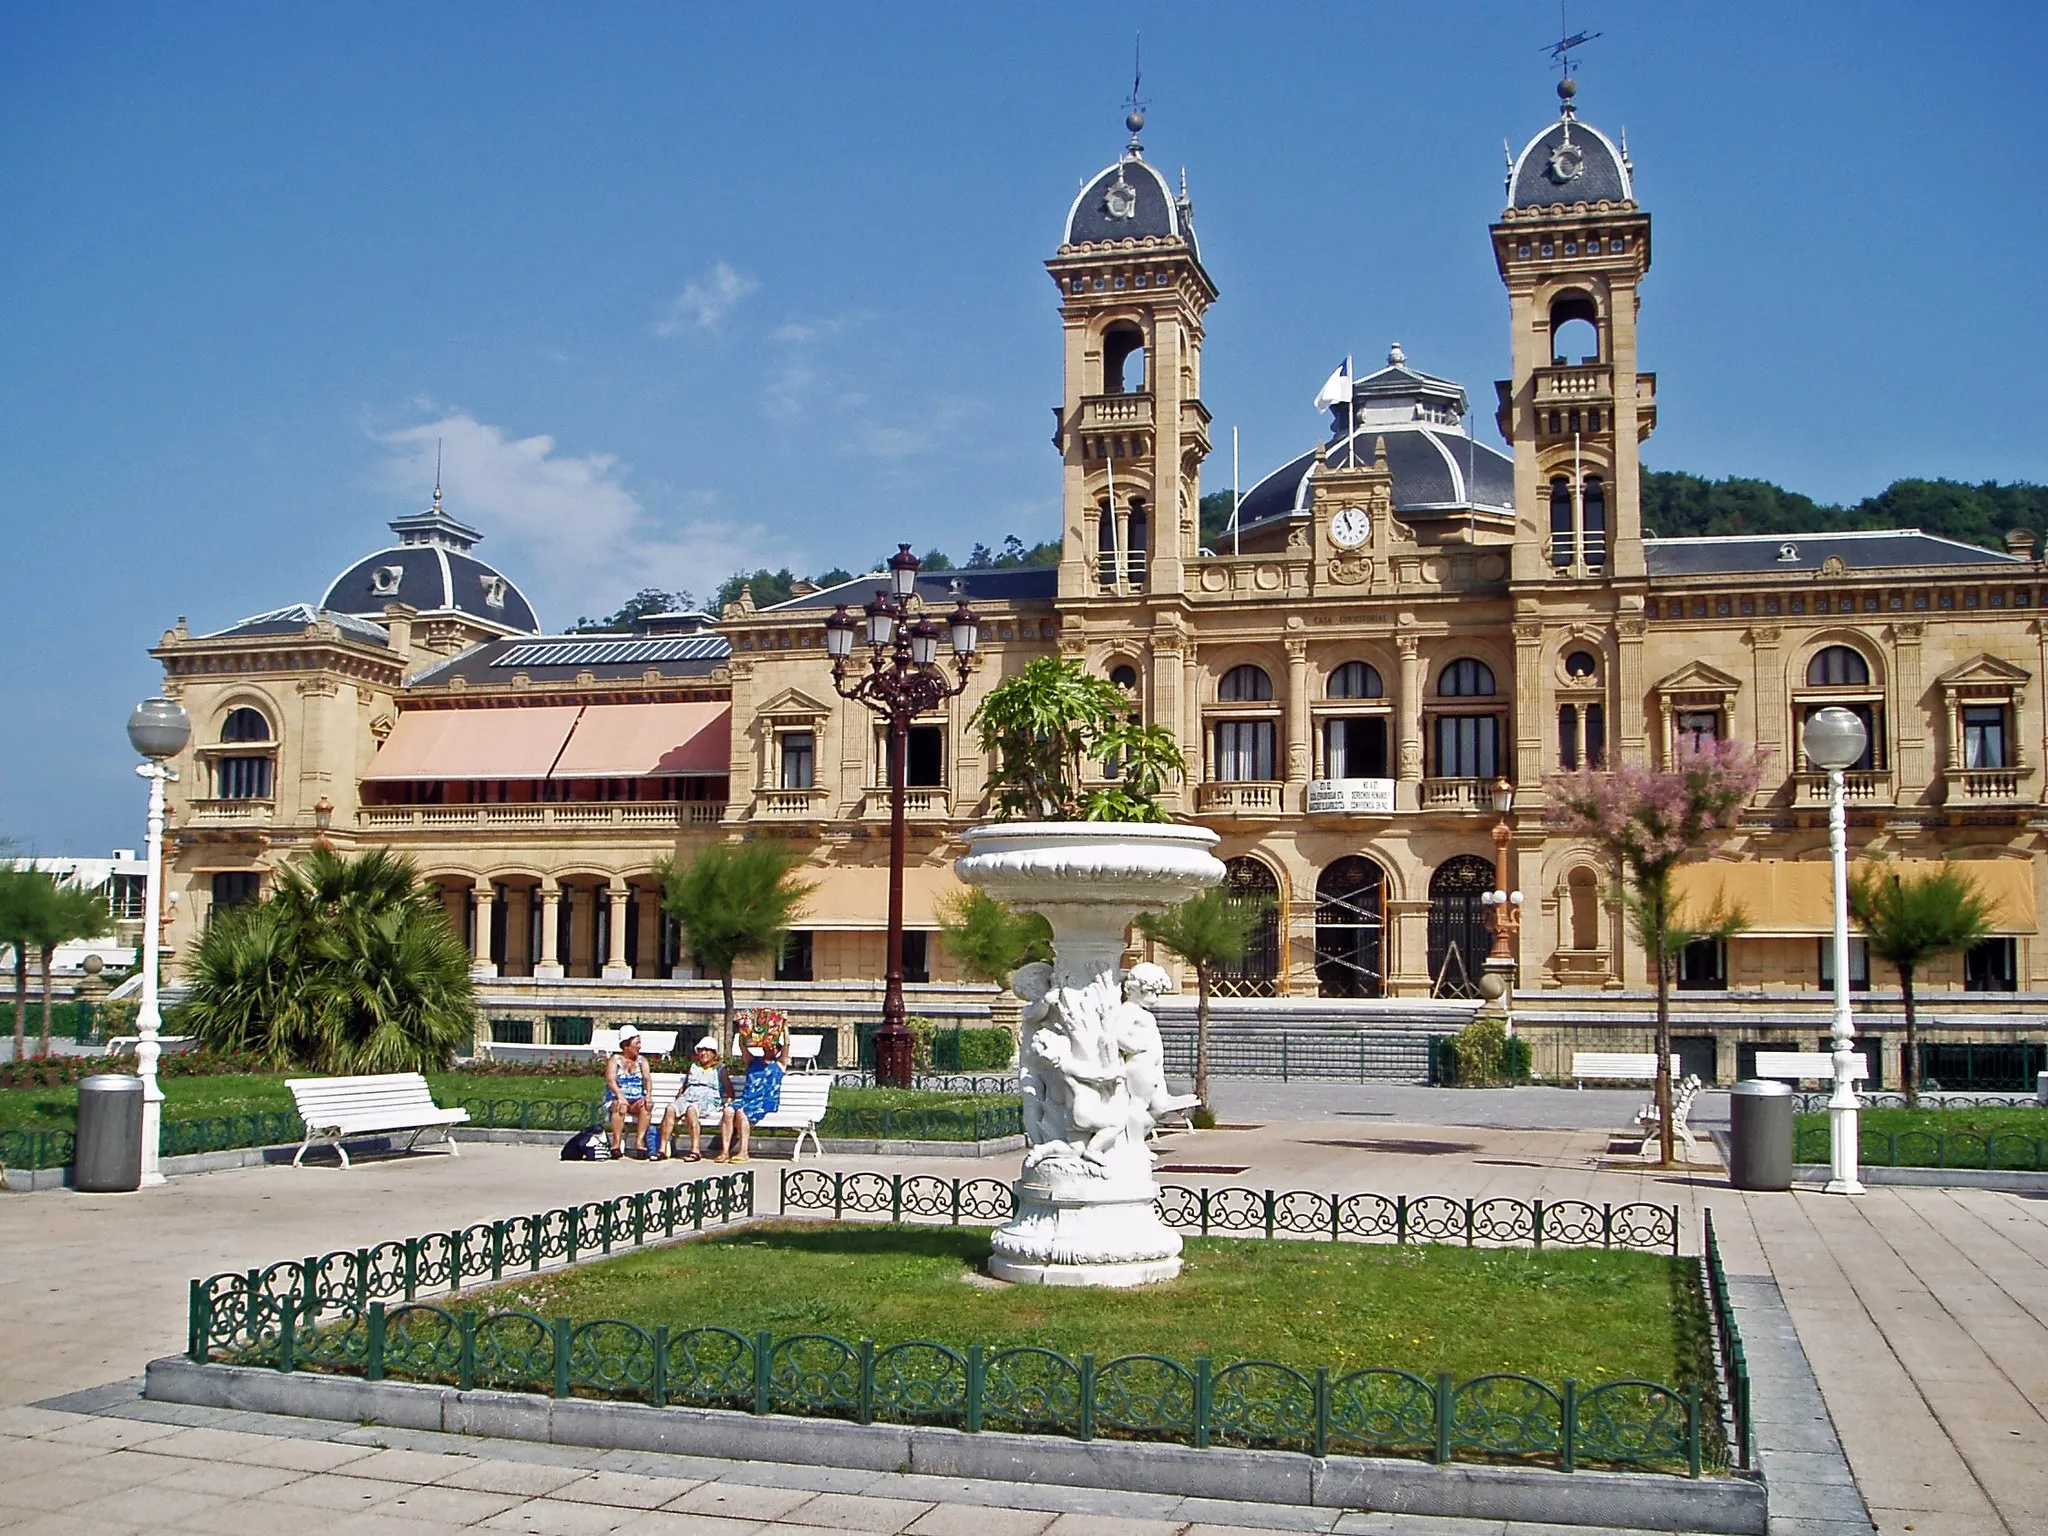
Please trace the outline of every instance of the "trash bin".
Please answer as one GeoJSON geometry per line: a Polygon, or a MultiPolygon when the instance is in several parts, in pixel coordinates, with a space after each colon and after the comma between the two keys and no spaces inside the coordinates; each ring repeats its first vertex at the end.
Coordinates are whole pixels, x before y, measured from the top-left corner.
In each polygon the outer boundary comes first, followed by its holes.
{"type": "Polygon", "coordinates": [[[73,1187],[82,1192],[125,1192],[140,1189],[144,1098],[142,1079],[125,1074],[101,1074],[86,1077],[79,1083],[73,1187]]]}
{"type": "Polygon", "coordinates": [[[1729,1169],[1731,1185],[1739,1190],[1782,1191],[1791,1187],[1794,1155],[1792,1086],[1780,1081],[1753,1079],[1737,1083],[1730,1091],[1731,1124],[1729,1169]]]}

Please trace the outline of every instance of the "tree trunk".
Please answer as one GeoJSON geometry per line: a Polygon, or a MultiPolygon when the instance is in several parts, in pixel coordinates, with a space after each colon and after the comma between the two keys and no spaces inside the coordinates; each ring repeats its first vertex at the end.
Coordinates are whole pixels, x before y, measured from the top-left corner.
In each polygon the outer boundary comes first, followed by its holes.
{"type": "Polygon", "coordinates": [[[725,1030],[729,1036],[736,1027],[736,1014],[735,995],[732,972],[732,967],[729,963],[720,972],[725,1019],[725,1030]]]}
{"type": "Polygon", "coordinates": [[[44,945],[40,953],[41,999],[41,1023],[39,1056],[47,1058],[51,1053],[52,1013],[52,966],[54,946],[44,945]]]}
{"type": "Polygon", "coordinates": [[[1209,1050],[1210,984],[1209,966],[1203,964],[1196,967],[1198,987],[1197,1032],[1194,1085],[1195,1093],[1204,1109],[1209,1109],[1209,1050]]]}
{"type": "Polygon", "coordinates": [[[1902,1084],[1909,1108],[1917,1108],[1919,1095],[1919,1067],[1916,1001],[1913,984],[1913,967],[1907,963],[1897,967],[1900,977],[1906,1028],[1905,1050],[1902,1062],[1902,1084]]]}
{"type": "Polygon", "coordinates": [[[1661,1164],[1669,1166],[1674,1157],[1673,1094],[1670,1068],[1671,1032],[1669,1007],[1670,979],[1668,884],[1654,893],[1652,911],[1656,928],[1657,950],[1655,961],[1657,972],[1655,1044],[1656,1056],[1656,1101],[1659,1119],[1658,1134],[1661,1164]]]}
{"type": "Polygon", "coordinates": [[[25,1059],[25,1026],[27,1006],[27,974],[25,941],[17,939],[15,943],[15,1013],[13,1047],[13,1060],[18,1063],[25,1059]]]}

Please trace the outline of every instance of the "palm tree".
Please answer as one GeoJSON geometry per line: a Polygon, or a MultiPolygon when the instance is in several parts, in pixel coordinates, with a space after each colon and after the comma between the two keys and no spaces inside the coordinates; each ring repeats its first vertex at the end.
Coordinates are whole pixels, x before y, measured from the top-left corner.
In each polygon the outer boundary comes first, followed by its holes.
{"type": "Polygon", "coordinates": [[[736,961],[774,952],[814,886],[794,878],[802,856],[777,838],[763,838],[710,846],[685,865],[666,858],[655,869],[663,890],[662,909],[679,923],[697,969],[720,977],[727,1027],[733,1027],[736,1010],[732,974],[736,961]]]}
{"type": "Polygon", "coordinates": [[[25,1059],[26,1018],[28,1005],[28,952],[33,947],[39,948],[51,920],[56,890],[55,879],[40,870],[0,864],[0,941],[12,945],[14,960],[14,1022],[13,1059],[18,1062],[25,1059]]]}
{"type": "Polygon", "coordinates": [[[1197,1030],[1194,1090],[1205,1109],[1209,1107],[1208,1072],[1209,1011],[1213,979],[1216,970],[1241,958],[1269,906],[1267,899],[1240,896],[1218,886],[1161,913],[1140,913],[1135,926],[1146,938],[1162,945],[1195,968],[1197,979],[1197,1030]]]}
{"type": "Polygon", "coordinates": [[[50,1055],[52,1026],[52,962],[56,949],[67,941],[96,938],[110,931],[111,920],[105,888],[52,883],[39,935],[41,986],[41,1027],[39,1056],[50,1055]]]}
{"type": "Polygon", "coordinates": [[[1051,927],[1043,914],[1019,912],[974,886],[944,901],[939,912],[940,935],[945,948],[958,962],[966,980],[1005,984],[1012,973],[1027,963],[1052,959],[1051,927]]]}
{"type": "Polygon", "coordinates": [[[421,884],[409,859],[380,848],[354,858],[317,846],[302,859],[279,868],[272,891],[258,904],[217,912],[196,947],[191,964],[192,989],[180,1012],[180,1021],[216,1049],[245,1052],[274,1064],[341,1074],[437,1069],[475,1036],[475,1009],[468,948],[449,924],[437,892],[421,884]]]}
{"type": "Polygon", "coordinates": [[[1938,956],[1973,947],[1987,935],[1992,916],[1990,903],[1967,873],[1951,862],[1921,875],[1902,875],[1880,865],[1862,870],[1850,880],[1849,909],[1865,931],[1869,951],[1894,966],[1900,977],[1907,1036],[1901,1076],[1909,1104],[1917,1105],[1919,1058],[1914,974],[1938,956]]]}

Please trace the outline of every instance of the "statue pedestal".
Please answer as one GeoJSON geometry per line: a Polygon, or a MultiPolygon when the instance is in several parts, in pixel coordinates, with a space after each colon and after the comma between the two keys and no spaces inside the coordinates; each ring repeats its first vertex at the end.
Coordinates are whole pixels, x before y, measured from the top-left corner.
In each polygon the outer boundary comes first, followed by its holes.
{"type": "Polygon", "coordinates": [[[960,877],[1017,909],[1045,914],[1053,929],[1055,960],[1019,971],[1011,984],[1025,1000],[1019,1056],[1027,1149],[1023,1174],[1014,1186],[1015,1216],[994,1234],[990,1274],[1017,1283],[1127,1287],[1172,1278],[1180,1272],[1182,1241],[1156,1215],[1157,1187],[1146,1139],[1165,1096],[1163,1053],[1155,1020],[1143,1004],[1168,984],[1158,967],[1138,966],[1127,979],[1121,969],[1126,931],[1137,912],[1170,907],[1221,881],[1226,871],[1211,851],[1219,839],[1207,829],[1173,824],[1011,823],[974,828],[965,835],[970,852],[955,865],[960,877]]]}

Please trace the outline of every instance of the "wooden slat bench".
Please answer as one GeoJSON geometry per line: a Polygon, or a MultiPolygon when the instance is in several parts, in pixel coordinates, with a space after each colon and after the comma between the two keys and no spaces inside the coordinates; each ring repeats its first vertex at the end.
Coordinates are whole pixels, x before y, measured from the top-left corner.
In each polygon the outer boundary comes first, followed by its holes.
{"type": "MultiPolygon", "coordinates": [[[[1655,1052],[1632,1053],[1620,1052],[1581,1052],[1573,1053],[1571,1074],[1577,1086],[1583,1088],[1587,1081],[1610,1081],[1629,1082],[1656,1081],[1657,1066],[1655,1052]]],[[[1679,1058],[1675,1054],[1669,1059],[1672,1078],[1677,1079],[1680,1073],[1679,1058]]]]}
{"type": "MultiPolygon", "coordinates": [[[[1695,1074],[1688,1074],[1682,1081],[1674,1083],[1673,1131],[1675,1139],[1688,1147],[1696,1146],[1696,1140],[1689,1127],[1689,1113],[1702,1086],[1701,1079],[1695,1074]]],[[[1640,1109],[1636,1118],[1645,1136],[1641,1151],[1642,1157],[1653,1158],[1661,1149],[1661,1140],[1657,1128],[1661,1115],[1654,1101],[1640,1109]]]]}
{"type": "Polygon", "coordinates": [[[314,1141],[331,1141],[344,1168],[351,1165],[342,1141],[343,1137],[383,1132],[412,1131],[406,1150],[411,1150],[425,1130],[440,1129],[451,1155],[458,1155],[451,1128],[470,1119],[467,1109],[443,1109],[434,1104],[426,1079],[417,1072],[287,1080],[306,1134],[292,1164],[298,1166],[314,1141]]]}
{"type": "MultiPolygon", "coordinates": [[[[650,1029],[641,1031],[642,1055],[665,1057],[674,1054],[679,1031],[675,1030],[650,1029]]],[[[619,1050],[620,1029],[615,1028],[593,1029],[590,1049],[602,1059],[619,1050]]]]}

